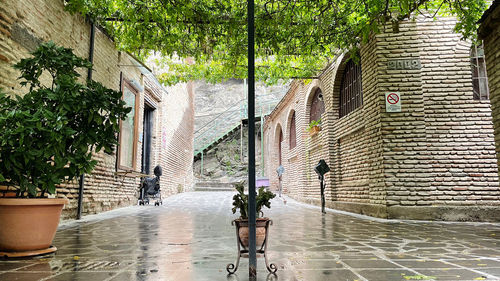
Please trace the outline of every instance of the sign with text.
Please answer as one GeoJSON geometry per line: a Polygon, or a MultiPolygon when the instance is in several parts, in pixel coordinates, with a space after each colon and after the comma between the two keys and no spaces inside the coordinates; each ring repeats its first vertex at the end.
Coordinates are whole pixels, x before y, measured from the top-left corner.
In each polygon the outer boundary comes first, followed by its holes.
{"type": "Polygon", "coordinates": [[[386,94],[385,92],[386,112],[390,113],[397,112],[401,112],[401,96],[399,92],[387,92],[386,94]]]}
{"type": "Polygon", "coordinates": [[[387,62],[387,66],[389,70],[416,70],[421,69],[421,64],[419,59],[403,59],[401,60],[390,60],[387,62]]]}

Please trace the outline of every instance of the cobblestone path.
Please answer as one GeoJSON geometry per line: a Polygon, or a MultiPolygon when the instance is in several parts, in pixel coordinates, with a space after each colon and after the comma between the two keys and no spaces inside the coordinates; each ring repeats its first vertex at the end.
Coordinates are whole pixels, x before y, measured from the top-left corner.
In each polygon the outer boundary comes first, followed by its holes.
{"type": "MultiPolygon", "coordinates": [[[[323,216],[319,209],[288,200],[287,204],[281,199],[273,199],[271,210],[263,210],[275,223],[270,229],[269,260],[278,266],[277,276],[268,275],[262,258],[258,258],[258,280],[343,280],[500,280],[500,224],[482,223],[448,223],[393,221],[378,220],[331,211],[323,216]]],[[[194,192],[181,194],[167,198],[162,207],[146,206],[136,206],[87,217],[81,222],[66,222],[61,225],[53,244],[59,249],[56,255],[28,260],[0,260],[0,280],[67,280],[88,281],[169,280],[183,281],[194,280],[248,280],[248,260],[242,259],[236,275],[228,276],[225,268],[228,263],[234,262],[236,255],[236,237],[231,221],[237,217],[230,212],[232,192],[194,192]]]]}

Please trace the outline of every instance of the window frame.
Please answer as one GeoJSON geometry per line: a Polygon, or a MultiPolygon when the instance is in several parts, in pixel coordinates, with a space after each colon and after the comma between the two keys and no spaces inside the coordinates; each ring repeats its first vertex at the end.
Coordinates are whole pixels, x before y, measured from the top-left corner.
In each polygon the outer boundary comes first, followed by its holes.
{"type": "Polygon", "coordinates": [[[297,143],[296,138],[297,135],[296,130],[296,113],[294,110],[290,119],[289,132],[289,148],[290,150],[296,147],[297,143]],[[292,140],[293,142],[293,147],[292,144],[292,140]],[[293,131],[293,135],[292,134],[293,131]],[[293,136],[293,138],[291,137],[293,136]]]}
{"type": "Polygon", "coordinates": [[[279,156],[278,154],[279,160],[278,158],[279,165],[282,165],[282,161],[283,153],[282,144],[284,136],[283,133],[283,129],[280,125],[279,132],[278,142],[279,156]]]}
{"type": "Polygon", "coordinates": [[[123,120],[120,120],[120,127],[119,140],[117,165],[118,169],[122,170],[131,171],[135,171],[137,166],[137,158],[138,142],[139,134],[138,130],[139,118],[139,107],[140,97],[139,90],[135,88],[131,82],[123,77],[122,81],[122,85],[121,89],[122,95],[122,100],[124,100],[125,88],[127,88],[131,93],[135,95],[134,118],[134,127],[133,131],[134,137],[133,136],[132,155],[132,167],[127,167],[129,166],[122,165],[121,161],[122,157],[122,136],[123,136],[122,132],[123,120]]]}
{"type": "Polygon", "coordinates": [[[324,96],[322,100],[321,98],[322,110],[319,109],[318,107],[318,112],[320,111],[319,115],[317,119],[313,119],[313,116],[312,116],[315,111],[316,107],[312,107],[315,101],[315,99],[321,100],[319,99],[319,95],[323,95],[323,94],[322,90],[318,87],[314,90],[314,92],[310,101],[309,108],[309,123],[313,121],[315,121],[319,120],[325,111],[326,109],[325,107],[324,96]]]}
{"type": "Polygon", "coordinates": [[[350,58],[345,64],[341,78],[340,88],[339,95],[339,118],[346,116],[357,109],[363,106],[363,101],[362,76],[362,68],[361,63],[357,64],[350,58]],[[352,70],[355,74],[350,75],[352,70]]]}
{"type": "Polygon", "coordinates": [[[482,101],[490,99],[490,94],[488,82],[488,76],[486,66],[486,61],[484,53],[484,47],[482,41],[480,45],[472,44],[470,52],[471,75],[471,79],[473,95],[473,100],[482,101]],[[482,56],[478,55],[478,49],[483,49],[482,56]],[[481,87],[481,83],[484,83],[484,87],[485,93],[482,92],[481,87]],[[484,68],[484,75],[486,76],[481,76],[481,68],[484,68]],[[475,85],[475,80],[477,80],[477,92],[475,85]],[[479,62],[482,58],[482,63],[479,62]]]}

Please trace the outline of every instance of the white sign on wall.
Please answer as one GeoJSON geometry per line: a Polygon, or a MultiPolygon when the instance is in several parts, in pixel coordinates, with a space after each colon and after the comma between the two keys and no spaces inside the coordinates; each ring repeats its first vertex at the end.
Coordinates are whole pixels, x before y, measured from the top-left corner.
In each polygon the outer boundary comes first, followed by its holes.
{"type": "Polygon", "coordinates": [[[386,94],[385,92],[386,112],[390,113],[395,112],[401,112],[401,96],[399,92],[387,92],[386,94]]]}

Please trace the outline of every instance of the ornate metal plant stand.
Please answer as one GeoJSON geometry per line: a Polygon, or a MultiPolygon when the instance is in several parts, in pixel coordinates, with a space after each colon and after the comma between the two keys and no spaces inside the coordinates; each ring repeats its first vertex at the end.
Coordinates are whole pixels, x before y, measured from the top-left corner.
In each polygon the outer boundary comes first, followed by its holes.
{"type": "MultiPolygon", "coordinates": [[[[226,268],[229,274],[233,274],[237,271],[241,257],[248,257],[249,250],[242,242],[240,238],[239,232],[241,225],[241,220],[233,220],[231,225],[236,225],[237,248],[238,250],[237,258],[234,264],[232,263],[228,264],[226,268]]],[[[267,220],[265,223],[265,238],[260,248],[261,249],[257,249],[256,253],[264,256],[266,267],[269,272],[274,274],[277,270],[276,265],[268,262],[267,253],[267,246],[269,229],[269,225],[273,224],[272,220],[267,220]]]]}

